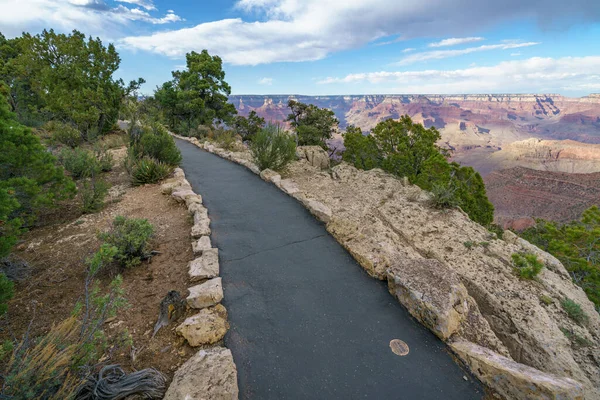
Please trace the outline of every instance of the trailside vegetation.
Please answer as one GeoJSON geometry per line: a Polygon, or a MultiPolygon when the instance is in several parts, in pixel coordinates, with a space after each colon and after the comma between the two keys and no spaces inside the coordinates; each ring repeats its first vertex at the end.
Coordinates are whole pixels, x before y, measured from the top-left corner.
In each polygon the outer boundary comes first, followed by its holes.
{"type": "Polygon", "coordinates": [[[596,309],[600,312],[600,210],[597,206],[593,206],[584,212],[579,220],[564,224],[539,219],[536,225],[520,233],[520,236],[558,258],[570,274],[574,282],[584,290],[591,301],[596,305],[596,309]]]}
{"type": "Polygon", "coordinates": [[[343,159],[358,168],[368,170],[376,167],[400,177],[407,177],[410,182],[433,193],[433,205],[441,208],[459,206],[475,221],[487,227],[493,220],[494,207],[487,198],[484,182],[479,174],[472,167],[464,167],[448,161],[449,152],[436,144],[441,137],[440,133],[433,127],[426,129],[422,124],[414,123],[409,116],[405,115],[398,121],[390,119],[380,122],[372,131],[370,135],[363,135],[359,128],[349,127],[344,135],[344,145],[346,149],[343,155],[343,159]]]}
{"type": "Polygon", "coordinates": [[[257,133],[261,131],[265,125],[265,119],[257,115],[257,114],[253,109],[249,114],[247,118],[242,116],[236,116],[233,121],[232,127],[242,138],[244,140],[252,141],[254,137],[257,133]]]}
{"type": "Polygon", "coordinates": [[[289,163],[295,159],[296,155],[296,144],[294,138],[279,125],[272,124],[268,124],[256,134],[250,146],[253,159],[261,171],[268,168],[277,171],[283,171],[289,163]]]}
{"type": "Polygon", "coordinates": [[[166,82],[155,91],[154,98],[157,103],[165,121],[170,128],[177,133],[185,135],[200,125],[206,125],[210,126],[214,123],[231,122],[233,117],[237,113],[234,105],[228,102],[228,97],[231,92],[231,88],[225,80],[225,73],[222,67],[222,61],[220,57],[210,55],[206,49],[200,53],[194,52],[186,54],[186,69],[182,71],[172,71],[172,81],[166,82]]]}
{"type": "Polygon", "coordinates": [[[339,122],[333,111],[310,104],[306,104],[293,100],[289,100],[288,105],[292,112],[288,116],[286,120],[294,130],[297,136],[297,145],[302,146],[315,145],[327,150],[327,140],[331,139],[338,126],[339,122]]]}

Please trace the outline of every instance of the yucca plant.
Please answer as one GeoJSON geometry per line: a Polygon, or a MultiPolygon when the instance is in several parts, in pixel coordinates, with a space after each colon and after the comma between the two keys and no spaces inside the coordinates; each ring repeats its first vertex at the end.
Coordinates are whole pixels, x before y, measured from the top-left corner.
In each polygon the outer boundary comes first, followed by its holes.
{"type": "Polygon", "coordinates": [[[156,183],[165,178],[172,172],[173,168],[172,166],[161,162],[149,157],[144,157],[134,162],[130,169],[133,183],[135,185],[139,185],[156,183]]]}

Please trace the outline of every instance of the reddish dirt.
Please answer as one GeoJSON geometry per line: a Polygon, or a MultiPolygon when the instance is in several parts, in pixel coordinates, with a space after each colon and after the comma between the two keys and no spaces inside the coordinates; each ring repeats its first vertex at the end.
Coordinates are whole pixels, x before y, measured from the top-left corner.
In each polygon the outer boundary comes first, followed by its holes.
{"type": "MultiPolygon", "coordinates": [[[[133,347],[105,354],[102,361],[121,364],[125,369],[131,370],[152,367],[160,371],[170,379],[175,369],[193,354],[194,350],[175,334],[174,329],[179,321],[161,329],[155,337],[151,338],[153,327],[157,319],[160,301],[171,290],[177,290],[185,298],[190,284],[187,273],[187,263],[193,258],[190,235],[191,219],[184,205],[178,204],[168,196],[161,194],[159,185],[148,185],[140,187],[128,187],[128,178],[120,166],[105,178],[114,184],[111,202],[99,213],[87,215],[80,214],[78,199],[65,203],[60,209],[45,215],[38,227],[27,233],[13,254],[27,261],[32,268],[30,276],[15,286],[16,296],[10,303],[6,320],[7,327],[0,332],[0,339],[23,336],[31,321],[31,336],[43,335],[53,325],[69,316],[78,300],[82,298],[86,273],[84,261],[99,248],[100,244],[97,233],[108,229],[115,216],[120,215],[133,218],[145,218],[155,227],[155,236],[152,241],[152,249],[161,253],[141,265],[121,272],[128,307],[120,311],[115,319],[105,324],[105,329],[109,338],[121,335],[125,327],[133,337],[133,347]]],[[[100,277],[101,287],[106,287],[114,274],[105,273],[100,277]]]]}

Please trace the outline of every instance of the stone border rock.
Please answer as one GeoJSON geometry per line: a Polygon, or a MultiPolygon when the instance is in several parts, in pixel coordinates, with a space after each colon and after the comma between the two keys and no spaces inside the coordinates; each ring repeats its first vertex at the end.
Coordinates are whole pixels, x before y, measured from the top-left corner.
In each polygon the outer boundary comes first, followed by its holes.
{"type": "MultiPolygon", "coordinates": [[[[184,203],[193,218],[194,223],[191,230],[192,247],[195,259],[188,264],[188,273],[191,281],[198,284],[189,288],[189,294],[186,300],[188,308],[199,310],[198,313],[186,319],[176,330],[192,347],[212,345],[221,341],[229,328],[226,308],[220,303],[223,298],[222,280],[219,276],[219,268],[218,249],[212,247],[209,235],[211,234],[208,210],[204,207],[201,195],[195,193],[181,168],[176,168],[173,177],[164,181],[161,187],[162,193],[169,195],[179,203],[184,203]]],[[[186,362],[177,370],[165,396],[169,400],[184,399],[238,399],[237,370],[230,350],[218,345],[210,348],[204,348],[186,362]]]]}
{"type": "MultiPolygon", "coordinates": [[[[391,293],[408,309],[411,314],[448,344],[454,352],[471,370],[479,379],[506,399],[544,399],[548,398],[577,399],[587,398],[582,384],[574,380],[554,375],[511,360],[487,348],[466,341],[452,343],[445,340],[452,331],[456,329],[454,298],[449,299],[450,305],[428,304],[422,300],[423,294],[412,292],[400,282],[388,280],[391,293]],[[416,304],[416,308],[404,302],[405,298],[416,304]],[[422,310],[421,314],[415,316],[414,309],[422,310]]],[[[249,159],[241,157],[239,153],[225,150],[206,140],[203,144],[197,139],[172,134],[177,138],[187,141],[211,153],[244,166],[264,180],[273,184],[285,193],[302,203],[317,219],[326,224],[332,219],[332,210],[326,205],[318,201],[306,198],[292,179],[283,179],[277,172],[267,169],[262,171],[249,159]]],[[[509,233],[504,241],[519,245],[522,249],[533,252],[542,258],[552,270],[564,276],[569,276],[563,265],[552,256],[529,243],[509,233]]],[[[328,167],[322,158],[316,154],[318,150],[311,148],[298,148],[297,157],[308,161],[312,166],[323,169],[328,167]]],[[[462,282],[448,283],[454,289],[450,292],[458,299],[464,296],[462,282]]],[[[350,252],[359,264],[363,265],[363,261],[350,252]]]]}

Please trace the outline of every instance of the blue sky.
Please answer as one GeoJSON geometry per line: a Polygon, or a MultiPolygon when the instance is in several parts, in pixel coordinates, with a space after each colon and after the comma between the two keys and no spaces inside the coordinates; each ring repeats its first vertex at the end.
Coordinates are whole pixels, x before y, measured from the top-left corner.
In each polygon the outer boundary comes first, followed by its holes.
{"type": "Polygon", "coordinates": [[[151,93],[155,87],[170,78],[170,71],[184,67],[186,51],[207,49],[223,58],[228,81],[234,94],[299,94],[314,95],[337,94],[422,93],[555,93],[577,96],[600,92],[600,0],[505,0],[501,2],[476,0],[247,0],[225,1],[197,0],[193,1],[133,0],[0,0],[0,31],[10,37],[25,31],[36,33],[47,27],[63,32],[77,29],[116,44],[122,57],[119,76],[127,80],[140,76],[148,80],[142,92],[151,93]]]}

